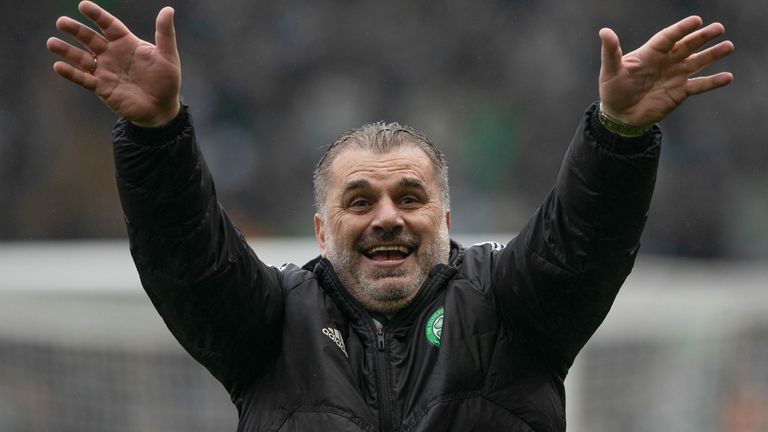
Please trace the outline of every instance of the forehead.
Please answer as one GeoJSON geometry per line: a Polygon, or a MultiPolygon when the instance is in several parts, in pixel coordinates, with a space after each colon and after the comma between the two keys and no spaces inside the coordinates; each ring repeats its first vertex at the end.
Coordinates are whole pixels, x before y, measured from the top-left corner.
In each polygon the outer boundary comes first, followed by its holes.
{"type": "Polygon", "coordinates": [[[397,181],[405,177],[417,178],[429,186],[436,182],[435,170],[431,160],[423,150],[415,146],[406,145],[384,153],[379,153],[352,147],[344,150],[334,160],[330,168],[332,188],[339,187],[349,182],[358,180],[379,181],[384,181],[388,180],[397,181]]]}

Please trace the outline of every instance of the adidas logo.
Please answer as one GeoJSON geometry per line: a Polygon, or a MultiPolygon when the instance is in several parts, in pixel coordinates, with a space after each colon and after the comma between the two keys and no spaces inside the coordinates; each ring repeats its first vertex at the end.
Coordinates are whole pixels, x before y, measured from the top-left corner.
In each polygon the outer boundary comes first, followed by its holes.
{"type": "Polygon", "coordinates": [[[322,329],[323,334],[329,337],[341,350],[345,355],[348,359],[348,355],[346,349],[341,333],[337,330],[333,328],[330,327],[322,329]]]}

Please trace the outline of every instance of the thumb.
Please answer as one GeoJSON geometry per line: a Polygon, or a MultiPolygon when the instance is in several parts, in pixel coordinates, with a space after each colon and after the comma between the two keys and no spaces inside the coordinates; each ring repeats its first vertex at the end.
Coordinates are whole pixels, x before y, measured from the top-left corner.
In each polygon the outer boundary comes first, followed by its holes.
{"type": "Polygon", "coordinates": [[[176,42],[175,28],[173,19],[175,11],[172,7],[164,7],[159,13],[156,22],[156,28],[155,43],[161,53],[174,58],[178,59],[178,52],[176,42]]]}
{"type": "Polygon", "coordinates": [[[601,52],[601,78],[607,78],[617,74],[621,67],[622,53],[618,37],[612,29],[608,28],[603,28],[598,32],[602,43],[601,52]]]}

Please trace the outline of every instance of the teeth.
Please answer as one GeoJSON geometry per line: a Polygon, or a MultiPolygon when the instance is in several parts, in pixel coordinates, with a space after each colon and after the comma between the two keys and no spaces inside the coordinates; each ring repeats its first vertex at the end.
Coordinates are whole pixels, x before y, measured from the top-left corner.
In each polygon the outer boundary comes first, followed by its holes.
{"type": "Polygon", "coordinates": [[[378,246],[380,247],[375,247],[371,249],[366,253],[373,254],[381,252],[399,252],[405,254],[409,254],[410,251],[409,248],[402,246],[378,246]]]}

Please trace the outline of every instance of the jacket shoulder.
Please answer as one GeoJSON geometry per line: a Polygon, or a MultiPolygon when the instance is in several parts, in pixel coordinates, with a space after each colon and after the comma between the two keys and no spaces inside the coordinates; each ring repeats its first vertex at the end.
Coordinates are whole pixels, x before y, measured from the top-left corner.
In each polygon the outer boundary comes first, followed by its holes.
{"type": "Polygon", "coordinates": [[[475,288],[484,293],[488,293],[492,280],[492,270],[499,254],[506,246],[497,242],[485,242],[472,245],[464,249],[463,254],[463,259],[459,266],[459,271],[457,277],[465,279],[472,284],[475,288]]]}
{"type": "Polygon", "coordinates": [[[281,280],[281,284],[287,294],[299,287],[312,280],[316,281],[317,277],[314,272],[298,266],[293,263],[285,263],[277,267],[279,276],[281,280]]]}

